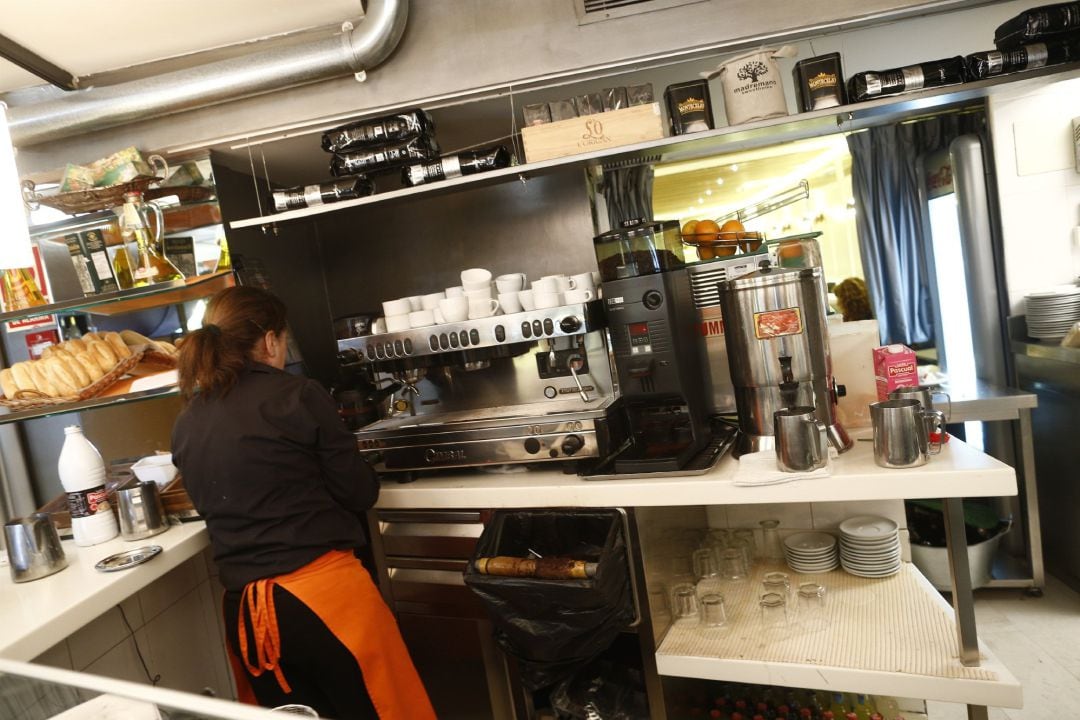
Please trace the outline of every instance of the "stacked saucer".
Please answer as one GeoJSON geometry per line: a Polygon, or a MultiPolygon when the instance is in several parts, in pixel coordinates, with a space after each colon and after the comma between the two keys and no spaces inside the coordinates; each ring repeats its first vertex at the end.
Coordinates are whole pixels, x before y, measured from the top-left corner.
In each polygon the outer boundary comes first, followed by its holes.
{"type": "Polygon", "coordinates": [[[1062,285],[1042,291],[1029,293],[1025,299],[1027,318],[1028,335],[1037,339],[1057,339],[1065,336],[1074,323],[1080,319],[1080,286],[1070,285],[1062,285]]]}
{"type": "Polygon", "coordinates": [[[865,515],[850,518],[840,524],[840,561],[845,571],[857,576],[873,578],[884,577],[897,573],[901,566],[901,547],[897,523],[887,518],[876,516],[865,515]]]}
{"type": "Polygon", "coordinates": [[[835,569],[839,563],[837,551],[837,542],[835,536],[821,532],[800,532],[788,536],[783,542],[786,561],[790,568],[799,573],[816,573],[825,572],[835,569]]]}

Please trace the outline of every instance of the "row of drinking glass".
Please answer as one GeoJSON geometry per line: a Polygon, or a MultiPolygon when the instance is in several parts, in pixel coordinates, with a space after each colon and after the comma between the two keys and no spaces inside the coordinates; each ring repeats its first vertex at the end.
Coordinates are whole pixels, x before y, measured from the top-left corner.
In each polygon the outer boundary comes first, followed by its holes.
{"type": "Polygon", "coordinates": [[[692,555],[692,565],[694,576],[700,580],[704,578],[718,578],[731,581],[743,580],[748,577],[756,556],[778,561],[784,557],[778,533],[779,520],[765,520],[760,522],[762,528],[763,546],[760,553],[757,551],[753,529],[709,529],[702,544],[692,555]]]}
{"type": "MultiPolygon", "coordinates": [[[[825,586],[812,582],[801,583],[793,595],[788,574],[778,571],[766,573],[762,580],[762,589],[758,602],[762,628],[766,630],[785,629],[797,621],[805,630],[816,631],[825,629],[829,624],[825,609],[825,586]]],[[[728,626],[729,620],[724,595],[715,588],[699,582],[697,586],[687,583],[676,585],[672,591],[672,608],[675,622],[695,622],[707,628],[716,629],[728,626]]]]}

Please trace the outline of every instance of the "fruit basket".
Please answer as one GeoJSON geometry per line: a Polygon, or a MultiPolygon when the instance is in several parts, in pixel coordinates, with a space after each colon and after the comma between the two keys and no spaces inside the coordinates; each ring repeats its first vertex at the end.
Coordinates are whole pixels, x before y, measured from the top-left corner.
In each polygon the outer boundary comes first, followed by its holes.
{"type": "Polygon", "coordinates": [[[683,225],[681,236],[683,243],[696,248],[699,259],[703,260],[734,255],[740,252],[744,254],[758,251],[765,240],[764,234],[758,232],[746,231],[738,221],[730,221],[720,226],[713,220],[688,221],[683,225]]]}

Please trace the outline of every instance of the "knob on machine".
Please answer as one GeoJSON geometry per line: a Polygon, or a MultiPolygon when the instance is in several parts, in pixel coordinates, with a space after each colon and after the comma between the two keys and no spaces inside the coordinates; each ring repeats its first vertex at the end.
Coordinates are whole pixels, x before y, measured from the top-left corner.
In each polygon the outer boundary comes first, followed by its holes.
{"type": "Polygon", "coordinates": [[[584,441],[582,437],[575,434],[567,435],[560,446],[563,453],[568,456],[573,455],[584,447],[584,441]]]}

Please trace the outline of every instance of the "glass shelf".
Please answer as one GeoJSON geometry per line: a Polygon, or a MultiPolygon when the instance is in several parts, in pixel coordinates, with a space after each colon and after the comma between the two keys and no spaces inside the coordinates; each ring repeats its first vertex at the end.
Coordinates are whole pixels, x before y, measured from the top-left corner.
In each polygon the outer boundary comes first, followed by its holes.
{"type": "Polygon", "coordinates": [[[179,390],[176,385],[165,387],[157,388],[120,395],[98,397],[62,405],[51,405],[31,409],[10,411],[0,406],[0,425],[32,419],[112,406],[178,395],[179,390]]]}
{"type": "Polygon", "coordinates": [[[52,314],[57,312],[81,310],[101,315],[115,315],[197,299],[211,295],[220,290],[235,284],[232,270],[226,270],[168,283],[70,299],[22,310],[0,313],[0,322],[52,314]]]}

